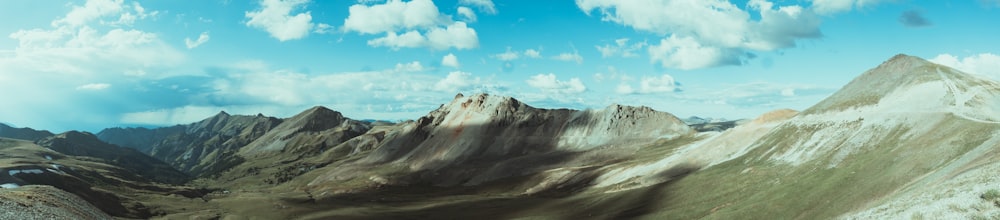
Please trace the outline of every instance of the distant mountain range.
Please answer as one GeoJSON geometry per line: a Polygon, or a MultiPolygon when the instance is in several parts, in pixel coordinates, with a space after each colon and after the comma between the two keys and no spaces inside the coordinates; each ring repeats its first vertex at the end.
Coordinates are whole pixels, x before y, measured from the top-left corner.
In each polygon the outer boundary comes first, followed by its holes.
{"type": "Polygon", "coordinates": [[[162,218],[369,219],[374,218],[469,219],[473,218],[612,219],[642,218],[653,219],[739,219],[832,218],[875,219],[1000,216],[1000,196],[987,196],[989,190],[1000,191],[1000,105],[1000,83],[905,55],[899,55],[866,72],[823,101],[803,111],[779,109],[749,120],[727,121],[694,117],[683,119],[645,107],[613,105],[598,110],[539,109],[510,97],[483,94],[461,95],[419,119],[397,123],[350,119],[331,109],[316,106],[289,118],[219,114],[196,123],[159,128],[108,128],[95,135],[83,132],[51,133],[1,125],[0,143],[0,182],[0,200],[28,202],[37,201],[2,191],[13,190],[65,198],[67,191],[94,206],[47,202],[45,208],[81,218],[104,215],[132,218],[162,218]],[[53,185],[55,189],[26,185],[53,185]]]}

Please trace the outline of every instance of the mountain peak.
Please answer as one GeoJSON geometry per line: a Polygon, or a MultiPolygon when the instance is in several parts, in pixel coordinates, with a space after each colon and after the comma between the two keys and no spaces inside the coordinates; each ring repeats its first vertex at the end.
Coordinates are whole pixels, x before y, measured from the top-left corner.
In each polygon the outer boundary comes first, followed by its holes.
{"type": "MultiPolygon", "coordinates": [[[[972,97],[990,94],[988,93],[969,93],[965,91],[974,91],[978,89],[995,90],[996,82],[986,79],[982,79],[946,66],[936,64],[918,57],[903,54],[899,54],[860,75],[832,95],[801,113],[806,115],[834,111],[838,111],[882,104],[901,105],[905,103],[918,103],[927,110],[942,111],[949,111],[947,106],[974,106],[977,102],[967,101],[972,97]]],[[[987,97],[980,97],[975,99],[992,100],[987,97]]],[[[888,106],[884,108],[893,108],[888,106]]]]}
{"type": "Polygon", "coordinates": [[[214,116],[212,117],[227,117],[231,116],[230,114],[223,110],[224,111],[221,111],[214,116]]]}

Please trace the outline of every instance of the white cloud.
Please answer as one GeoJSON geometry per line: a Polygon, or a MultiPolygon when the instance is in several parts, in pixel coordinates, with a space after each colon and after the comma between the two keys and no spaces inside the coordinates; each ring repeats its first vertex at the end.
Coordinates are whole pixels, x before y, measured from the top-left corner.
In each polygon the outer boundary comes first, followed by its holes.
{"type": "Polygon", "coordinates": [[[442,58],[442,65],[445,66],[455,68],[459,68],[460,66],[460,64],[457,58],[458,57],[451,53],[449,53],[442,58]]]}
{"type": "Polygon", "coordinates": [[[987,76],[996,80],[1000,80],[1000,56],[990,53],[983,53],[969,56],[962,58],[947,53],[945,54],[941,54],[929,60],[929,61],[954,68],[965,72],[987,76]]]}
{"type": "Polygon", "coordinates": [[[667,74],[664,74],[660,76],[648,76],[644,77],[640,80],[638,89],[636,89],[627,83],[627,80],[623,78],[621,82],[616,89],[616,93],[621,94],[644,94],[667,93],[677,92],[679,89],[678,84],[673,77],[667,74]]]}
{"type": "Polygon", "coordinates": [[[629,85],[624,83],[620,83],[616,88],[615,92],[618,94],[632,94],[636,93],[634,89],[629,85]]]}
{"type": "Polygon", "coordinates": [[[648,44],[645,42],[640,42],[633,44],[629,45],[628,43],[629,39],[627,38],[616,39],[614,45],[606,44],[602,46],[601,45],[595,46],[598,51],[602,54],[602,57],[612,57],[616,56],[627,57],[636,57],[638,56],[635,52],[640,50],[648,44]]]}
{"type": "Polygon", "coordinates": [[[322,34],[334,33],[334,29],[336,29],[331,25],[324,23],[318,23],[313,31],[313,33],[322,34]]]}
{"type": "Polygon", "coordinates": [[[496,14],[497,12],[495,5],[492,1],[493,0],[459,0],[459,4],[476,6],[482,11],[489,14],[496,14]]]}
{"type": "Polygon", "coordinates": [[[553,59],[570,62],[575,62],[579,64],[583,63],[583,57],[576,52],[575,51],[571,53],[567,52],[568,53],[562,53],[552,57],[553,59]]]}
{"type": "Polygon", "coordinates": [[[468,49],[477,48],[479,45],[477,33],[474,29],[467,27],[466,22],[456,22],[443,29],[441,28],[432,28],[427,34],[428,43],[431,48],[441,50],[453,47],[457,49],[468,49]]]}
{"type": "Polygon", "coordinates": [[[492,55],[490,56],[499,60],[504,61],[511,61],[519,59],[520,57],[519,53],[512,51],[510,47],[508,47],[506,52],[498,54],[492,55]]]}
{"type": "Polygon", "coordinates": [[[790,97],[795,96],[795,89],[793,88],[784,88],[786,89],[782,89],[780,93],[782,95],[780,96],[790,97]]]}
{"type": "Polygon", "coordinates": [[[678,90],[676,80],[675,82],[674,78],[667,74],[664,74],[658,77],[643,77],[640,83],[640,89],[637,91],[640,93],[663,93],[674,92],[678,90]]]}
{"type": "Polygon", "coordinates": [[[539,74],[531,77],[525,82],[530,86],[539,89],[547,93],[564,94],[576,94],[586,91],[586,87],[579,78],[572,78],[568,81],[559,81],[554,74],[550,73],[548,74],[539,74]]]}
{"type": "Polygon", "coordinates": [[[62,18],[52,22],[52,26],[59,26],[66,25],[72,27],[80,26],[91,22],[99,18],[111,15],[119,15],[123,10],[123,0],[89,0],[82,6],[73,6],[73,9],[62,18]]]}
{"type": "Polygon", "coordinates": [[[394,70],[397,72],[419,72],[424,70],[424,68],[421,63],[417,61],[412,61],[414,62],[406,63],[397,63],[394,70]]]}
{"type": "Polygon", "coordinates": [[[458,15],[460,15],[464,21],[469,22],[476,22],[477,18],[474,12],[470,8],[462,6],[459,6],[457,10],[458,15]]]}
{"type": "Polygon", "coordinates": [[[90,83],[92,84],[87,84],[76,87],[77,90],[103,90],[109,88],[111,85],[107,83],[90,83]]]}
{"type": "Polygon", "coordinates": [[[883,0],[812,0],[812,6],[813,10],[820,14],[831,14],[849,11],[855,8],[861,8],[878,3],[883,0]]]}
{"type": "Polygon", "coordinates": [[[210,38],[208,32],[202,32],[196,40],[192,40],[189,38],[185,38],[185,44],[189,50],[197,47],[207,42],[210,38]]]}
{"type": "MultiPolygon", "coordinates": [[[[749,51],[770,51],[778,49],[794,47],[796,40],[820,37],[818,15],[797,5],[780,6],[776,7],[770,2],[762,0],[751,0],[748,4],[748,12],[728,1],[711,0],[707,1],[651,0],[617,1],[611,0],[577,0],[577,7],[589,14],[597,9],[602,19],[639,30],[664,35],[661,45],[650,45],[649,53],[653,62],[660,62],[664,67],[679,68],[682,64],[684,69],[711,67],[723,65],[739,65],[741,60],[749,59],[749,51]],[[760,16],[751,16],[749,12],[757,12],[760,16]],[[705,57],[685,57],[693,55],[705,57]],[[677,53],[688,52],[682,56],[677,53]],[[678,62],[685,59],[689,62],[678,62]]],[[[610,54],[613,50],[603,51],[610,54]]]]}
{"type": "Polygon", "coordinates": [[[651,45],[648,50],[651,57],[651,60],[662,63],[664,67],[671,67],[686,70],[725,65],[738,65],[740,61],[741,51],[736,49],[727,49],[703,45],[692,37],[677,38],[675,34],[670,37],[662,39],[659,45],[651,45]]]}
{"type": "Polygon", "coordinates": [[[437,8],[431,0],[416,0],[405,2],[398,0],[390,0],[382,4],[378,4],[369,6],[362,4],[352,5],[349,9],[349,14],[344,23],[344,29],[348,31],[355,31],[366,34],[373,34],[389,32],[406,29],[428,28],[437,26],[447,22],[441,16],[437,8]]]}
{"type": "Polygon", "coordinates": [[[375,34],[386,33],[385,37],[376,38],[368,41],[368,45],[375,47],[390,47],[394,49],[427,47],[438,50],[442,50],[450,48],[463,49],[470,49],[479,47],[478,36],[475,30],[462,21],[453,21],[450,16],[442,16],[432,0],[416,0],[405,2],[398,0],[389,0],[382,4],[369,5],[361,4],[352,5],[349,9],[349,14],[344,23],[343,30],[348,31],[353,31],[363,34],[375,34]],[[404,34],[396,35],[400,32],[404,34]]]}
{"type": "Polygon", "coordinates": [[[308,11],[292,15],[294,9],[305,6],[309,1],[307,0],[261,0],[260,3],[262,8],[257,11],[249,11],[245,12],[245,17],[249,19],[246,23],[246,26],[266,31],[274,38],[283,41],[299,39],[306,37],[310,32],[314,26],[310,12],[308,11]]]}
{"type": "Polygon", "coordinates": [[[540,51],[532,49],[526,49],[523,54],[527,57],[530,58],[541,58],[541,56],[540,51]]]}
{"type": "Polygon", "coordinates": [[[398,36],[395,32],[390,32],[384,37],[374,39],[367,41],[368,45],[378,47],[389,47],[395,50],[402,48],[410,48],[429,47],[433,49],[442,50],[450,48],[463,49],[469,49],[479,47],[478,38],[475,30],[468,28],[464,22],[457,22],[444,28],[433,27],[425,36],[417,31],[410,31],[398,36]]]}
{"type": "Polygon", "coordinates": [[[416,48],[424,46],[428,40],[422,35],[416,31],[411,31],[405,33],[401,35],[398,35],[394,32],[388,32],[385,37],[378,38],[367,41],[367,45],[378,47],[389,47],[397,51],[400,48],[416,48]]]}
{"type": "Polygon", "coordinates": [[[458,71],[454,71],[449,73],[447,77],[441,80],[436,83],[433,89],[437,91],[452,92],[456,92],[471,89],[475,85],[480,83],[480,77],[473,78],[471,73],[464,72],[458,71]]]}

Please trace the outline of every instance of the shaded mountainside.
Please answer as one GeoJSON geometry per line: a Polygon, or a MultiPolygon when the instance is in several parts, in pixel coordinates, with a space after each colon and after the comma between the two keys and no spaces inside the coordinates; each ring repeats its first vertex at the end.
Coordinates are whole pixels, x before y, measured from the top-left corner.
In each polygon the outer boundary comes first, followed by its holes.
{"type": "Polygon", "coordinates": [[[524,183],[520,193],[533,193],[564,185],[575,184],[595,174],[593,168],[638,156],[642,146],[658,141],[670,140],[693,134],[693,130],[671,114],[655,111],[649,108],[614,105],[599,110],[537,109],[509,97],[478,94],[466,97],[459,95],[450,103],[413,122],[403,123],[390,128],[375,129],[334,149],[345,148],[339,156],[353,158],[344,163],[319,169],[313,172],[317,177],[309,183],[310,189],[319,192],[365,190],[349,183],[373,181],[381,185],[478,186],[501,179],[536,176],[542,182],[524,183]],[[566,169],[559,173],[545,173],[553,169],[566,169]]]}
{"type": "Polygon", "coordinates": [[[29,128],[15,128],[2,123],[0,123],[0,137],[34,141],[54,135],[50,132],[45,130],[36,130],[29,128]]]}
{"type": "Polygon", "coordinates": [[[235,155],[240,149],[263,135],[282,122],[281,119],[261,115],[253,116],[230,115],[224,111],[214,116],[196,123],[156,129],[128,128],[104,129],[97,136],[110,143],[141,150],[156,158],[166,162],[175,168],[196,177],[216,174],[243,162],[245,159],[235,155]]]}

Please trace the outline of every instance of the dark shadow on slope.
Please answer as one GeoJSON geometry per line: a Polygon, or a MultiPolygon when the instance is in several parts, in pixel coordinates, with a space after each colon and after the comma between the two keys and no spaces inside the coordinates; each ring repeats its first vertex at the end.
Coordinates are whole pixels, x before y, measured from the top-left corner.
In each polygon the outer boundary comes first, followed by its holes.
{"type": "Polygon", "coordinates": [[[583,219],[631,219],[647,215],[661,209],[665,205],[660,202],[669,199],[672,184],[697,170],[697,166],[682,165],[664,171],[657,175],[663,182],[651,186],[614,193],[587,192],[599,175],[596,170],[586,171],[578,181],[565,184],[530,195],[516,195],[509,192],[512,188],[516,189],[518,185],[535,183],[535,175],[506,178],[490,182],[483,185],[470,187],[396,186],[387,186],[370,191],[338,195],[321,201],[311,201],[318,210],[361,210],[350,213],[332,213],[322,216],[311,216],[316,219],[506,219],[530,217],[536,218],[576,220],[583,219]]]}

